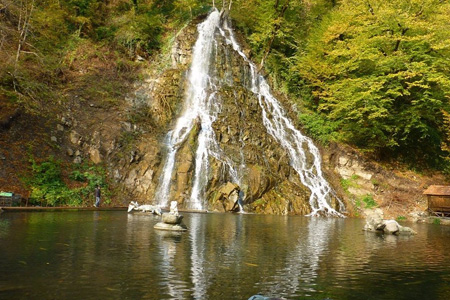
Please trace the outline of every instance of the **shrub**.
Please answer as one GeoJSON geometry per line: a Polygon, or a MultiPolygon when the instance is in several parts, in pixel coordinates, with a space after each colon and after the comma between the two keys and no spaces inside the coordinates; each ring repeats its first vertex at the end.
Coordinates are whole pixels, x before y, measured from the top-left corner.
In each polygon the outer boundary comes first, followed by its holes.
{"type": "MultiPolygon", "coordinates": [[[[25,180],[31,191],[30,200],[30,204],[49,206],[65,205],[70,206],[79,206],[84,204],[92,195],[95,186],[99,185],[103,187],[107,187],[105,179],[105,173],[102,167],[84,165],[80,166],[76,165],[74,170],[68,175],[68,180],[64,181],[64,176],[62,170],[62,163],[50,156],[46,161],[39,163],[31,158],[31,176],[25,180]]],[[[105,203],[110,203],[108,190],[107,192],[107,188],[103,195],[105,203]]]]}
{"type": "Polygon", "coordinates": [[[364,196],[362,200],[365,204],[365,208],[369,208],[369,209],[377,206],[377,204],[373,198],[372,195],[368,194],[365,196],[364,196]]]}

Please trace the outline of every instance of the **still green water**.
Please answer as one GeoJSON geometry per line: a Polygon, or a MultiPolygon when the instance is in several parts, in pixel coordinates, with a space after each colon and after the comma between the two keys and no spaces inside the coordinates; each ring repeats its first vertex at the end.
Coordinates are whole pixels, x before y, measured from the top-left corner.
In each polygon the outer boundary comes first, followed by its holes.
{"type": "Polygon", "coordinates": [[[247,299],[254,294],[291,299],[450,299],[450,227],[422,224],[407,224],[419,233],[410,237],[384,236],[361,231],[365,220],[353,219],[336,219],[255,215],[215,214],[182,214],[189,231],[179,234],[157,231],[152,227],[160,220],[156,215],[128,214],[124,211],[93,211],[87,212],[10,212],[0,214],[0,299],[247,299]]]}

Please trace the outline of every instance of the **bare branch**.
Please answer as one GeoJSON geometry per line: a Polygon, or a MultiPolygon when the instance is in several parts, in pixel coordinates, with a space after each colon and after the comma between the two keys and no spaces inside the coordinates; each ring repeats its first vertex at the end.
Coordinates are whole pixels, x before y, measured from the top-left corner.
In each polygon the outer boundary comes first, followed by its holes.
{"type": "Polygon", "coordinates": [[[16,54],[16,56],[14,68],[14,72],[15,74],[17,70],[17,66],[20,56],[21,51],[22,53],[22,48],[26,40],[28,34],[30,23],[31,18],[34,7],[35,0],[31,0],[31,4],[26,0],[25,1],[21,0],[21,7],[19,8],[20,12],[18,29],[19,33],[19,39],[16,54]]]}

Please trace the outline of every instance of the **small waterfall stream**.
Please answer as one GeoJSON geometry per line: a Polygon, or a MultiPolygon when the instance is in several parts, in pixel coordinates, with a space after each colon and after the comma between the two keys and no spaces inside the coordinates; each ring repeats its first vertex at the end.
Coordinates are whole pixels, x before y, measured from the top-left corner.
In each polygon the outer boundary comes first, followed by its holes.
{"type": "Polygon", "coordinates": [[[230,178],[239,185],[243,166],[235,166],[231,160],[221,150],[212,127],[217,115],[220,111],[220,97],[217,96],[219,79],[209,75],[214,73],[210,62],[217,46],[215,34],[219,33],[225,40],[240,56],[250,69],[251,83],[250,90],[257,97],[262,113],[263,123],[268,133],[285,149],[289,156],[291,166],[298,174],[301,181],[311,192],[309,203],[312,210],[310,215],[344,216],[341,212],[345,210],[344,204],[337,196],[324,177],[321,168],[321,157],[318,149],[309,138],[296,129],[275,97],[271,94],[269,86],[263,77],[257,73],[257,68],[242,51],[227,20],[222,21],[219,11],[213,10],[205,21],[198,25],[198,38],[193,49],[193,57],[188,77],[189,83],[188,91],[186,95],[184,112],[178,119],[174,130],[168,133],[168,152],[156,197],[159,204],[166,207],[169,200],[171,178],[174,167],[176,153],[181,145],[187,138],[195,123],[199,122],[201,127],[198,137],[198,144],[195,156],[195,171],[190,199],[186,205],[187,208],[200,210],[205,208],[205,191],[208,178],[209,162],[208,158],[211,156],[228,166],[230,178]],[[338,202],[339,211],[335,210],[331,205],[333,199],[338,202]]]}

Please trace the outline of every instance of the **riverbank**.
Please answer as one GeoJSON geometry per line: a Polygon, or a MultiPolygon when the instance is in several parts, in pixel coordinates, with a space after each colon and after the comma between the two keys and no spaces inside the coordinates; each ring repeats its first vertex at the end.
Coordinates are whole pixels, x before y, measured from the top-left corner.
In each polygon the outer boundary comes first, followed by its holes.
{"type": "MultiPolygon", "coordinates": [[[[5,212],[31,211],[39,212],[40,211],[125,211],[129,208],[125,206],[115,206],[93,207],[42,207],[32,206],[24,207],[26,206],[21,207],[17,206],[18,207],[0,207],[0,211],[5,212]]],[[[184,213],[218,213],[216,212],[209,212],[205,210],[197,210],[179,209],[179,212],[184,213]]],[[[135,213],[146,214],[146,213],[134,211],[132,212],[135,213]]],[[[167,210],[162,210],[165,211],[167,210]]]]}
{"type": "Polygon", "coordinates": [[[122,206],[118,207],[110,207],[104,206],[106,207],[1,207],[0,209],[5,212],[20,211],[61,211],[65,210],[70,211],[116,211],[127,210],[127,207],[122,206]]]}

